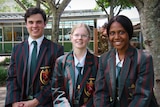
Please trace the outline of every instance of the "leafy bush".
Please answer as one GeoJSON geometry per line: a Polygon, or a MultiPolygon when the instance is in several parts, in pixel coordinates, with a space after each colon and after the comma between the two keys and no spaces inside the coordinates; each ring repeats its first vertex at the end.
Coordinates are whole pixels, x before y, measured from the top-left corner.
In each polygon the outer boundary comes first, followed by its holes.
{"type": "Polygon", "coordinates": [[[6,57],[4,61],[0,62],[0,66],[7,65],[9,65],[10,60],[11,59],[6,57]]]}
{"type": "Polygon", "coordinates": [[[0,66],[0,86],[1,86],[5,85],[7,76],[7,71],[4,67],[0,66]]]}

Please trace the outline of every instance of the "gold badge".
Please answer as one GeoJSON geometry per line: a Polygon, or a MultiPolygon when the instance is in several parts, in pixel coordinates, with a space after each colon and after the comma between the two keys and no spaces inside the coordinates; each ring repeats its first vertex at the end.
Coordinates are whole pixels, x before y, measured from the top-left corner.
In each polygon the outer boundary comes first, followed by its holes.
{"type": "Polygon", "coordinates": [[[85,94],[89,97],[93,92],[94,90],[94,84],[95,78],[89,78],[89,80],[88,80],[85,88],[84,89],[85,94]]]}
{"type": "Polygon", "coordinates": [[[44,66],[46,67],[40,67],[41,71],[40,72],[40,80],[43,85],[44,85],[48,84],[50,77],[49,79],[50,73],[50,67],[48,66],[44,66]]]}
{"type": "Polygon", "coordinates": [[[131,84],[131,85],[132,86],[128,87],[129,93],[129,98],[127,98],[131,100],[133,98],[133,94],[135,91],[135,84],[131,84]]]}
{"type": "Polygon", "coordinates": [[[132,83],[131,88],[134,89],[135,87],[134,83],[133,85],[132,83]]]}

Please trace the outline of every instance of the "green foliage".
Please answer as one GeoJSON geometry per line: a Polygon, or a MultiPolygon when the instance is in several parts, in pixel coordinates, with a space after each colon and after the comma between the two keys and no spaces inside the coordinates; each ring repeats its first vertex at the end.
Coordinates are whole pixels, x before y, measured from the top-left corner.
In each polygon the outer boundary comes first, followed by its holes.
{"type": "Polygon", "coordinates": [[[1,62],[0,61],[0,66],[2,66],[9,65],[10,59],[11,58],[5,58],[5,60],[1,62]]]}
{"type": "Polygon", "coordinates": [[[110,18],[117,15],[123,10],[128,8],[129,9],[135,6],[130,2],[127,0],[95,0],[97,4],[96,9],[101,9],[101,10],[106,12],[107,16],[107,19],[110,20],[110,18]]]}
{"type": "Polygon", "coordinates": [[[5,85],[7,76],[7,70],[2,66],[0,66],[0,86],[1,86],[5,85]]]}
{"type": "Polygon", "coordinates": [[[133,3],[132,5],[128,0],[96,0],[96,1],[101,8],[102,5],[106,8],[107,8],[111,6],[116,7],[116,6],[120,6],[123,8],[121,9],[129,8],[133,7],[133,3]],[[100,3],[101,5],[99,5],[100,3]]]}
{"type": "Polygon", "coordinates": [[[32,1],[34,0],[30,1],[32,0],[18,0],[22,2],[21,3],[25,5],[27,8],[36,6],[35,2],[32,1]]]}
{"type": "Polygon", "coordinates": [[[0,86],[1,86],[5,85],[7,76],[7,66],[9,65],[10,59],[11,58],[5,58],[5,60],[1,62],[0,63],[0,86]]]}
{"type": "Polygon", "coordinates": [[[0,0],[0,4],[1,4],[0,8],[0,12],[23,12],[23,9],[13,0],[0,0]]]}

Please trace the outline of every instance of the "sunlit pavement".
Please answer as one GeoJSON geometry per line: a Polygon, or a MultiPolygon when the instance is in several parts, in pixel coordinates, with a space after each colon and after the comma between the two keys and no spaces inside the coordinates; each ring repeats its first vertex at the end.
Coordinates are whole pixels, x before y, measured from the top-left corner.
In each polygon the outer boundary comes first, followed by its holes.
{"type": "Polygon", "coordinates": [[[0,107],[4,107],[5,100],[6,92],[6,87],[0,87],[0,107]]]}

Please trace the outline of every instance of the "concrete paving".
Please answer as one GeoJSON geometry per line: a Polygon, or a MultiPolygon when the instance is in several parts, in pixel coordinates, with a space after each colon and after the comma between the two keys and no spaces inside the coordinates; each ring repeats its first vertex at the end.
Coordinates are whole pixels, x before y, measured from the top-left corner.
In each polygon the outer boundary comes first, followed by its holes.
{"type": "Polygon", "coordinates": [[[6,87],[0,87],[0,107],[4,107],[5,100],[6,92],[6,87]]]}

